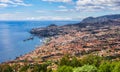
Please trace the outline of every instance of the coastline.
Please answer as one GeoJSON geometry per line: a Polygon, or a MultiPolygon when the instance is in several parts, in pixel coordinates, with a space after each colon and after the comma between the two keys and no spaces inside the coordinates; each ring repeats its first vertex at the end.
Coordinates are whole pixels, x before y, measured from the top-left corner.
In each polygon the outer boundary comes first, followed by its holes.
{"type": "MultiPolygon", "coordinates": [[[[36,36],[41,37],[45,37],[46,39],[45,41],[44,39],[44,44],[40,46],[39,46],[34,50],[31,52],[19,57],[15,60],[15,62],[24,64],[26,62],[34,64],[35,63],[43,63],[47,61],[51,61],[55,62],[60,60],[64,55],[68,54],[72,56],[76,56],[76,57],[80,58],[85,55],[90,54],[92,54],[102,56],[107,58],[108,57],[115,59],[120,56],[120,51],[119,47],[120,41],[119,43],[120,30],[119,25],[120,27],[120,21],[115,19],[116,20],[112,19],[114,20],[108,20],[104,22],[98,23],[83,23],[85,22],[75,24],[67,25],[62,26],[52,25],[42,28],[38,28],[32,29],[30,33],[36,36]]],[[[13,61],[9,62],[7,63],[14,63],[14,61],[12,62],[13,61]]]]}
{"type": "Polygon", "coordinates": [[[54,23],[58,25],[59,24],[61,26],[67,24],[73,24],[79,22],[77,21],[9,21],[5,22],[7,21],[3,22],[5,21],[1,22],[3,23],[0,28],[1,29],[0,34],[1,32],[0,38],[1,36],[0,47],[1,47],[0,50],[1,50],[0,55],[1,59],[0,57],[0,63],[8,61],[14,60],[15,58],[30,52],[34,50],[36,45],[40,45],[39,38],[40,37],[35,37],[34,40],[24,41],[26,42],[22,41],[32,36],[31,35],[29,32],[32,28],[34,28],[45,27],[51,24],[55,24],[54,23]],[[9,33],[7,32],[6,34],[6,31],[9,31],[9,33]],[[9,36],[6,36],[7,35],[9,36]],[[8,42],[5,42],[6,41],[8,42]]]}
{"type": "Polygon", "coordinates": [[[105,27],[107,26],[103,27],[99,29],[94,29],[92,26],[92,30],[96,31],[96,33],[92,33],[91,35],[91,31],[85,30],[88,29],[88,28],[89,27],[80,29],[84,31],[75,32],[63,35],[55,36],[53,37],[49,37],[52,38],[44,44],[38,47],[33,51],[17,58],[15,61],[8,62],[8,64],[15,63],[20,63],[21,65],[27,62],[32,64],[36,63],[41,64],[47,61],[51,61],[55,62],[60,60],[64,55],[69,54],[69,55],[78,57],[78,58],[83,56],[87,54],[91,54],[91,53],[96,55],[96,54],[100,56],[109,57],[109,56],[111,57],[115,57],[120,56],[120,52],[118,49],[119,45],[119,34],[116,34],[119,32],[119,28],[118,26],[114,26],[114,29],[113,26],[105,27]],[[112,44],[113,48],[111,48],[110,49],[109,44],[111,44],[111,42],[118,44],[115,47],[114,44],[112,44]],[[106,43],[107,40],[102,39],[102,37],[106,37],[107,36],[108,41],[110,42],[106,43]],[[104,44],[106,44],[106,47],[104,47],[104,44]],[[115,50],[118,50],[117,53],[115,50]],[[113,36],[111,39],[111,35],[113,36]],[[111,50],[110,51],[110,52],[107,51],[111,50]],[[114,48],[114,51],[113,49],[114,48]]]}

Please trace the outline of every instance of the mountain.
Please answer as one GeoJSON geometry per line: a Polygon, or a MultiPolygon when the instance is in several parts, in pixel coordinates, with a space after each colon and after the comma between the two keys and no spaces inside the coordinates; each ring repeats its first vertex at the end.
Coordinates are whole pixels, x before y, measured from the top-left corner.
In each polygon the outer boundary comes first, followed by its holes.
{"type": "Polygon", "coordinates": [[[108,15],[97,17],[89,17],[82,20],[81,23],[97,23],[106,22],[112,20],[120,19],[120,14],[115,14],[113,15],[108,15]]]}
{"type": "Polygon", "coordinates": [[[92,28],[93,27],[98,28],[106,26],[120,26],[120,14],[115,14],[117,15],[107,15],[94,18],[95,17],[90,17],[83,19],[83,21],[79,23],[75,24],[69,24],[62,26],[56,26],[55,24],[51,24],[50,26],[43,28],[35,28],[30,31],[30,33],[36,36],[43,37],[49,37],[61,35],[65,35],[71,33],[75,33],[76,32],[83,31],[80,29],[84,28],[89,29],[86,27],[91,27],[92,28]]]}

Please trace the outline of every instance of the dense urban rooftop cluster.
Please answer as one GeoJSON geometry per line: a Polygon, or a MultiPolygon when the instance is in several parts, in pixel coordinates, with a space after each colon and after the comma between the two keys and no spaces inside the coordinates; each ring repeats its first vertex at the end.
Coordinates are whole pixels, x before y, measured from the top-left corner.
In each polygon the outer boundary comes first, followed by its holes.
{"type": "Polygon", "coordinates": [[[97,54],[101,56],[107,56],[105,57],[110,56],[115,57],[120,56],[120,27],[118,26],[105,26],[97,28],[96,28],[93,26],[86,26],[85,28],[81,28],[80,31],[72,31],[72,33],[67,33],[69,34],[62,35],[46,38],[45,44],[37,48],[36,49],[36,50],[17,59],[18,60],[26,60],[30,61],[34,62],[32,61],[37,61],[41,62],[47,60],[59,60],[63,55],[68,54],[75,56],[79,56],[77,57],[83,56],[83,55],[92,53],[97,54]]]}

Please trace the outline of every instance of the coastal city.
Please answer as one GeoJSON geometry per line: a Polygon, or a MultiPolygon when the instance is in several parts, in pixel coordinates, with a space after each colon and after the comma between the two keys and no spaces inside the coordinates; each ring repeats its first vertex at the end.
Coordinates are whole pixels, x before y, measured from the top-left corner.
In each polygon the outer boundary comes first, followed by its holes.
{"type": "MultiPolygon", "coordinates": [[[[105,62],[109,63],[110,62],[114,64],[107,64],[111,66],[114,65],[118,68],[120,67],[115,64],[120,61],[120,15],[115,14],[117,15],[115,15],[108,15],[94,18],[90,17],[83,19],[84,20],[79,23],[73,24],[68,24],[61,26],[57,26],[56,24],[52,24],[46,27],[34,28],[29,32],[30,34],[34,36],[29,38],[26,40],[22,40],[25,42],[29,40],[33,40],[34,38],[35,37],[42,38],[42,45],[36,47],[35,50],[32,51],[26,54],[16,57],[16,59],[4,62],[0,65],[0,70],[1,68],[2,72],[37,72],[35,71],[42,72],[40,71],[47,72],[74,72],[72,71],[79,72],[101,72],[105,72],[102,67],[102,66],[106,65],[105,62]],[[84,67],[92,67],[91,71],[85,71],[84,67]],[[83,66],[83,70],[82,68],[83,66]],[[65,71],[64,69],[65,67],[65,71]]],[[[110,69],[106,69],[104,70],[108,70],[110,69]]],[[[117,69],[118,71],[119,72],[119,69],[117,69]]],[[[111,70],[110,70],[111,72],[113,71],[111,70]]]]}
{"type": "Polygon", "coordinates": [[[0,0],[0,72],[120,72],[120,0],[0,0]]]}
{"type": "Polygon", "coordinates": [[[119,61],[120,59],[120,23],[119,19],[113,19],[104,21],[100,23],[86,23],[86,19],[89,19],[87,18],[83,20],[83,22],[75,24],[70,24],[62,26],[58,26],[54,24],[52,24],[44,28],[36,28],[31,30],[30,33],[38,37],[44,37],[43,40],[43,42],[41,46],[37,46],[35,50],[24,55],[19,57],[16,57],[16,59],[11,61],[5,62],[2,64],[7,64],[12,66],[15,64],[22,66],[29,65],[39,64],[43,64],[47,62],[51,62],[53,64],[47,67],[55,71],[58,67],[59,66],[55,63],[61,61],[62,58],[64,58],[64,56],[69,55],[70,57],[70,59],[75,56],[78,60],[80,59],[84,59],[84,57],[91,55],[96,56],[114,61],[119,61]],[[85,24],[84,22],[85,20],[85,24]]]}
{"type": "Polygon", "coordinates": [[[41,46],[36,48],[36,50],[17,59],[18,60],[27,60],[31,62],[39,61],[41,63],[42,61],[49,60],[58,60],[63,56],[66,54],[69,54],[74,56],[74,55],[79,57],[84,55],[87,54],[94,53],[92,54],[97,54],[101,56],[105,56],[108,57],[110,56],[114,58],[117,58],[117,56],[120,56],[120,50],[119,52],[120,48],[119,49],[120,45],[120,27],[118,26],[107,26],[96,28],[93,26],[86,26],[85,28],[81,28],[81,30],[77,32],[77,31],[74,30],[69,32],[72,32],[64,35],[63,35],[47,38],[46,37],[44,44],[45,42],[45,44],[41,46]]]}

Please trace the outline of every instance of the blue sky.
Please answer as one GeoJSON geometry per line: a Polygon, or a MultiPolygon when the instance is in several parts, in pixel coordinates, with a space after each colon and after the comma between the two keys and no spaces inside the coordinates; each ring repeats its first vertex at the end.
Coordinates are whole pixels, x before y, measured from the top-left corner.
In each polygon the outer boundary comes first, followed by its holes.
{"type": "Polygon", "coordinates": [[[0,0],[0,20],[80,20],[87,17],[92,16],[94,17],[103,15],[114,14],[119,14],[120,12],[120,0],[0,0]]]}

